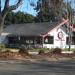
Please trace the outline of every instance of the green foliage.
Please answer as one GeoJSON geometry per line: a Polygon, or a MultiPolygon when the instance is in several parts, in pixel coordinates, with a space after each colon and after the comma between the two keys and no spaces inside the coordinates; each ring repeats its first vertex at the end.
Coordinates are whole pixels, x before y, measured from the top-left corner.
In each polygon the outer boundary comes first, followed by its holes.
{"type": "Polygon", "coordinates": [[[0,44],[0,49],[5,48],[5,44],[0,44]]]}
{"type": "Polygon", "coordinates": [[[43,22],[47,21],[45,22],[54,21],[58,21],[56,20],[60,19],[60,14],[62,13],[61,9],[63,4],[64,4],[63,0],[38,0],[37,5],[38,6],[34,9],[39,12],[38,13],[38,14],[36,19],[34,20],[43,22]]]}
{"type": "Polygon", "coordinates": [[[67,5],[67,18],[69,19],[69,23],[72,24],[74,24],[75,23],[74,20],[75,20],[74,15],[75,12],[73,8],[72,7],[70,2],[68,2],[67,5]]]}
{"type": "Polygon", "coordinates": [[[22,45],[19,51],[19,53],[24,53],[28,55],[28,50],[25,45],[22,45]]]}
{"type": "Polygon", "coordinates": [[[6,44],[0,44],[0,51],[4,51],[6,46],[4,45],[6,44]]]}
{"type": "Polygon", "coordinates": [[[48,52],[52,50],[48,48],[40,48],[34,49],[36,48],[32,48],[28,50],[31,52],[41,52],[39,51],[48,52]]]}
{"type": "Polygon", "coordinates": [[[34,22],[34,16],[31,15],[23,12],[18,11],[20,12],[13,13],[15,12],[9,12],[6,17],[5,20],[5,24],[8,24],[6,25],[11,24],[17,24],[30,23],[34,22]]]}
{"type": "Polygon", "coordinates": [[[39,12],[38,13],[38,14],[36,18],[35,19],[36,23],[38,21],[44,22],[43,21],[45,22],[46,21],[50,22],[49,21],[53,22],[51,21],[56,21],[62,19],[60,18],[65,18],[66,20],[67,16],[67,12],[68,13],[68,17],[70,21],[70,22],[74,21],[73,16],[74,18],[74,10],[73,10],[71,5],[69,1],[69,0],[68,1],[68,3],[64,2],[64,0],[38,0],[37,5],[38,6],[34,9],[39,12]]]}
{"type": "Polygon", "coordinates": [[[50,53],[57,54],[61,54],[62,50],[63,49],[58,48],[54,48],[52,52],[50,53]]]}
{"type": "Polygon", "coordinates": [[[39,50],[39,53],[40,55],[45,53],[44,50],[39,50]]]}
{"type": "MultiPolygon", "coordinates": [[[[70,49],[68,48],[64,48],[63,51],[68,51],[70,49]]],[[[75,48],[71,48],[70,51],[75,51],[75,48]]]]}

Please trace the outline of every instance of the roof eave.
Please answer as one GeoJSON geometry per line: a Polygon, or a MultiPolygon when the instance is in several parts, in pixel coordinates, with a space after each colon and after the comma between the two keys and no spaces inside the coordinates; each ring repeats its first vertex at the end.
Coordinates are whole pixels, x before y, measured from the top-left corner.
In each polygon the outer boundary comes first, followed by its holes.
{"type": "Polygon", "coordinates": [[[51,30],[51,28],[49,31],[42,35],[40,36],[44,37],[48,36],[48,33],[52,31],[57,28],[58,28],[68,22],[68,18],[67,20],[64,19],[62,23],[59,24],[51,30]]]}

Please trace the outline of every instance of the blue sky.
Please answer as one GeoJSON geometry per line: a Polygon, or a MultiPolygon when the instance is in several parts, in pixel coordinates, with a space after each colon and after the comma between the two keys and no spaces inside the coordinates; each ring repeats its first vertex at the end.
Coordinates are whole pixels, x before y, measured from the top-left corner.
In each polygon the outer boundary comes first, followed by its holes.
{"type": "MultiPolygon", "coordinates": [[[[39,0],[23,0],[23,2],[21,6],[16,10],[13,12],[21,11],[25,13],[27,13],[31,14],[35,16],[37,13],[34,9],[34,7],[30,6],[30,1],[33,1],[36,5],[36,2],[39,0]]],[[[10,0],[10,5],[12,5],[18,1],[19,0],[10,0]]],[[[74,0],[69,0],[67,1],[72,1],[72,7],[75,8],[75,5],[74,0]]],[[[2,9],[3,7],[5,0],[1,0],[2,4],[2,9]]],[[[66,1],[68,0],[64,0],[66,1]]]]}
{"type": "MultiPolygon", "coordinates": [[[[75,0],[67,0],[69,1],[70,1],[73,8],[75,9],[75,0]]],[[[68,1],[66,0],[65,0],[66,3],[68,1]]]]}
{"type": "MultiPolygon", "coordinates": [[[[30,2],[33,1],[36,5],[36,3],[38,0],[23,0],[23,2],[21,6],[18,6],[20,7],[13,12],[21,11],[25,13],[27,13],[31,14],[35,16],[37,13],[34,9],[34,7],[30,5],[30,2]]],[[[17,0],[10,0],[10,5],[14,5],[12,4],[16,3],[17,0]]],[[[5,1],[6,0],[1,0],[2,2],[2,9],[5,1]]]]}

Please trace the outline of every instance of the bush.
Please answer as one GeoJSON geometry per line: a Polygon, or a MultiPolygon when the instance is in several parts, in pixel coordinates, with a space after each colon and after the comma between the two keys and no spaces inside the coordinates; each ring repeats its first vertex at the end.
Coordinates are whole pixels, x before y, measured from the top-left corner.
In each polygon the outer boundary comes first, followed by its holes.
{"type": "Polygon", "coordinates": [[[8,49],[7,49],[3,52],[7,53],[12,52],[8,49]]]}
{"type": "Polygon", "coordinates": [[[19,49],[20,48],[20,44],[6,44],[6,48],[14,48],[19,49]]]}
{"type": "Polygon", "coordinates": [[[26,54],[28,55],[28,50],[26,46],[24,45],[22,45],[19,51],[19,53],[26,54]]]}
{"type": "Polygon", "coordinates": [[[39,53],[40,55],[45,53],[44,50],[39,50],[39,53]]]}
{"type": "Polygon", "coordinates": [[[0,44],[0,48],[5,48],[5,44],[0,44]]]}
{"type": "Polygon", "coordinates": [[[54,48],[56,49],[52,49],[54,50],[50,53],[57,54],[61,54],[62,50],[63,49],[58,48],[54,48]]]}
{"type": "Polygon", "coordinates": [[[5,44],[0,44],[0,51],[4,50],[5,48],[5,44]]]}

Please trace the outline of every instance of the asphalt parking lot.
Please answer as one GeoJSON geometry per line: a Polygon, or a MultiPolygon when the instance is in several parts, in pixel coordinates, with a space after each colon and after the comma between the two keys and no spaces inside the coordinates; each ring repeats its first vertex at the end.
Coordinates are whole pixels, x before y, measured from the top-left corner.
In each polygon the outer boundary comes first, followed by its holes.
{"type": "Polygon", "coordinates": [[[43,61],[33,63],[35,62],[24,62],[18,63],[18,60],[16,63],[12,62],[7,61],[9,62],[1,62],[0,60],[0,75],[75,75],[75,61],[71,61],[57,62],[43,61]]]}

